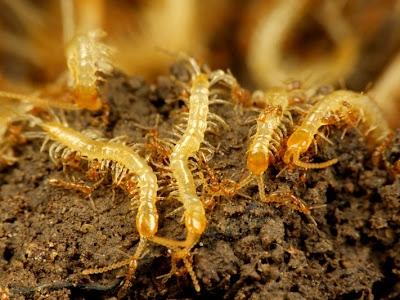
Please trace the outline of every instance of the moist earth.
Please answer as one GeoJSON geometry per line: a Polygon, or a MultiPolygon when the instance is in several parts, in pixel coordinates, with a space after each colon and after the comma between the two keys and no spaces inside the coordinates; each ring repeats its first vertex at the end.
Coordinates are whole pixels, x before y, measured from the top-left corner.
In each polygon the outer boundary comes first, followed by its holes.
{"type": "MultiPolygon", "coordinates": [[[[279,157],[264,175],[266,193],[288,189],[314,209],[307,215],[287,207],[261,202],[255,180],[232,196],[215,196],[216,205],[207,207],[207,228],[193,251],[193,266],[202,290],[196,293],[189,275],[184,270],[168,279],[165,275],[171,271],[171,258],[166,248],[149,243],[125,299],[200,299],[212,297],[231,299],[392,299],[400,298],[400,213],[400,178],[392,166],[400,157],[400,130],[396,131],[393,140],[384,150],[379,165],[373,166],[365,138],[356,128],[333,127],[328,128],[331,143],[317,138],[318,151],[312,150],[308,155],[317,162],[337,157],[340,163],[320,170],[287,169],[279,157]]],[[[37,138],[15,147],[19,160],[11,166],[6,166],[0,174],[0,287],[9,289],[15,299],[106,299],[115,297],[127,269],[123,268],[94,275],[83,275],[82,271],[89,268],[102,267],[124,260],[134,252],[139,239],[135,219],[136,211],[132,209],[129,196],[106,176],[89,197],[81,191],[50,185],[47,181],[53,177],[90,186],[95,184],[84,167],[58,166],[50,159],[47,151],[39,152],[44,140],[37,138]]],[[[171,76],[162,76],[152,85],[137,77],[132,77],[116,72],[101,89],[110,107],[110,113],[81,111],[64,113],[69,126],[80,131],[90,128],[98,129],[108,138],[120,137],[144,156],[150,148],[146,135],[155,128],[162,138],[178,139],[170,134],[175,124],[184,124],[185,104],[179,98],[190,75],[182,63],[178,62],[171,67],[171,76]]],[[[202,146],[204,153],[215,152],[208,165],[222,178],[238,181],[247,174],[245,157],[258,112],[228,101],[210,106],[210,111],[224,119],[227,128],[217,120],[205,137],[207,143],[202,146]]],[[[179,201],[161,189],[158,205],[160,216],[158,235],[183,240],[186,234],[179,201]]],[[[200,196],[204,185],[194,170],[200,196]]],[[[293,112],[295,123],[303,115],[293,112]]],[[[41,129],[26,126],[27,132],[41,129]]],[[[294,127],[286,123],[290,135],[294,127]]]]}

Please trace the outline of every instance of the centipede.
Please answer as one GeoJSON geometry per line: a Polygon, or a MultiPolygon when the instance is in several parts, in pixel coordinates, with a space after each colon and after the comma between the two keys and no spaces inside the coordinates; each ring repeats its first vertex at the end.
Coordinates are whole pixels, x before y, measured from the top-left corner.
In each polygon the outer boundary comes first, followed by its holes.
{"type": "Polygon", "coordinates": [[[194,58],[181,54],[181,56],[189,62],[193,70],[192,77],[192,83],[189,100],[189,114],[186,128],[182,136],[176,144],[170,156],[170,168],[171,168],[178,187],[180,201],[183,205],[185,210],[185,226],[188,231],[186,241],[177,241],[157,236],[152,236],[150,240],[175,250],[174,257],[183,260],[194,284],[195,290],[200,291],[200,287],[192,266],[188,258],[190,251],[197,243],[206,227],[207,223],[204,206],[197,194],[196,190],[196,186],[188,165],[188,159],[194,155],[200,149],[200,145],[204,140],[204,135],[207,128],[207,117],[209,116],[210,92],[210,87],[219,81],[224,81],[229,84],[235,82],[232,76],[221,70],[214,71],[209,74],[202,73],[199,66],[194,58]]]}
{"type": "Polygon", "coordinates": [[[339,9],[336,7],[329,7],[329,3],[325,4],[326,10],[331,12],[331,18],[324,18],[323,9],[320,9],[321,23],[330,36],[336,48],[330,53],[316,59],[305,68],[300,65],[293,64],[294,59],[283,59],[283,47],[288,35],[298,20],[311,11],[313,7],[312,2],[307,0],[289,0],[277,2],[270,13],[266,13],[259,21],[250,40],[250,48],[247,54],[247,63],[255,80],[263,87],[274,86],[285,80],[291,76],[301,79],[305,79],[312,71],[312,82],[319,83],[323,82],[332,83],[349,72],[355,63],[360,51],[360,44],[350,25],[346,21],[339,11],[332,12],[339,9]],[[286,60],[293,63],[286,64],[286,60]]]}
{"type": "Polygon", "coordinates": [[[0,91],[0,97],[23,101],[46,107],[59,108],[69,110],[78,110],[83,109],[94,110],[98,110],[104,106],[103,102],[98,95],[97,81],[105,81],[104,75],[110,75],[113,69],[111,61],[111,55],[113,48],[100,41],[106,34],[102,29],[96,29],[86,33],[75,35],[65,48],[65,53],[69,75],[69,84],[74,90],[72,97],[73,101],[69,99],[71,93],[67,90],[62,90],[64,95],[58,99],[48,99],[41,97],[24,95],[16,93],[4,91],[0,91]]]}
{"type": "Polygon", "coordinates": [[[392,131],[389,126],[387,121],[374,101],[367,95],[346,90],[338,90],[331,93],[319,101],[311,108],[298,128],[292,133],[287,142],[287,147],[283,159],[286,164],[293,164],[299,167],[308,168],[324,168],[332,165],[338,162],[338,158],[334,158],[328,161],[320,163],[313,163],[305,162],[300,160],[300,154],[306,152],[312,143],[316,134],[323,135],[318,131],[322,126],[331,125],[347,119],[352,124],[361,122],[365,128],[366,137],[371,150],[375,147],[379,146],[392,131]]]}
{"type": "Polygon", "coordinates": [[[68,44],[65,50],[65,54],[67,59],[67,65],[71,75],[71,84],[74,88],[74,98],[77,106],[91,110],[99,110],[102,106],[102,102],[98,95],[96,83],[98,81],[104,80],[100,74],[110,74],[112,71],[112,65],[110,61],[111,54],[113,50],[111,47],[105,44],[100,41],[106,34],[102,29],[96,29],[83,34],[76,35],[68,44]]]}
{"type": "Polygon", "coordinates": [[[188,159],[195,152],[199,150],[200,145],[204,138],[204,133],[207,128],[207,120],[209,100],[209,84],[208,75],[200,73],[200,69],[196,62],[192,58],[188,58],[194,70],[193,81],[190,94],[189,105],[189,116],[186,130],[181,138],[175,146],[170,156],[170,166],[173,171],[173,175],[177,182],[179,193],[179,199],[185,207],[185,225],[188,231],[187,239],[184,241],[176,241],[156,236],[149,238],[155,242],[174,249],[184,248],[178,251],[188,269],[194,283],[196,290],[200,291],[200,287],[191,265],[187,259],[188,254],[190,251],[199,240],[202,233],[205,230],[207,222],[203,205],[197,194],[195,184],[187,163],[188,159]]]}
{"type": "Polygon", "coordinates": [[[375,96],[389,118],[396,119],[399,70],[398,1],[325,1],[303,0],[262,1],[140,1],[70,0],[50,1],[4,0],[0,5],[0,37],[0,152],[0,299],[53,297],[158,298],[304,298],[361,296],[396,297],[399,285],[394,280],[400,271],[400,263],[395,250],[399,248],[398,192],[400,167],[399,133],[390,129],[371,96],[375,96]],[[191,53],[167,69],[174,58],[166,60],[154,47],[191,53]],[[100,210],[87,207],[92,194],[100,210]],[[119,249],[128,252],[126,258],[118,254],[119,249]],[[335,89],[365,90],[359,93],[335,89]],[[326,210],[312,210],[326,205],[326,210]]]}
{"type": "MultiPolygon", "coordinates": [[[[43,122],[34,117],[33,121],[51,135],[51,138],[61,143],[73,151],[79,152],[81,156],[85,156],[89,160],[95,160],[107,164],[111,161],[114,162],[116,167],[120,169],[119,174],[135,174],[138,180],[139,194],[139,204],[136,222],[137,229],[139,232],[140,240],[135,253],[132,258],[103,268],[89,269],[83,271],[84,275],[100,273],[128,265],[129,267],[121,293],[124,293],[129,286],[132,277],[137,267],[139,259],[148,239],[156,233],[158,228],[158,215],[156,206],[158,185],[157,184],[157,178],[150,166],[148,166],[144,159],[126,145],[114,142],[96,141],[85,135],[61,124],[56,122],[43,122]]],[[[132,201],[130,201],[133,207],[136,204],[132,201]]]]}
{"type": "MultiPolygon", "coordinates": [[[[300,102],[297,96],[293,97],[291,89],[281,87],[269,88],[266,92],[259,91],[253,92],[253,98],[259,99],[253,102],[264,103],[266,106],[260,114],[257,120],[257,131],[249,148],[247,156],[247,167],[250,172],[249,176],[239,183],[242,188],[256,177],[257,181],[260,197],[263,202],[282,202],[281,197],[267,197],[265,191],[263,175],[268,168],[271,160],[276,162],[280,155],[278,148],[281,147],[282,141],[286,133],[286,128],[284,122],[290,123],[292,119],[290,112],[291,106],[296,105],[300,102]]],[[[303,212],[298,206],[293,206],[303,212]]]]}

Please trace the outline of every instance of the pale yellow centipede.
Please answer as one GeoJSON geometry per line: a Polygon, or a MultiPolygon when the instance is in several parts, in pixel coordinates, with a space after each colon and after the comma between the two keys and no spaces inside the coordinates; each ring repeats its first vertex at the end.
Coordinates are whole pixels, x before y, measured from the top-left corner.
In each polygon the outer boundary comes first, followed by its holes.
{"type": "Polygon", "coordinates": [[[129,265],[129,270],[126,276],[126,286],[129,285],[129,281],[133,274],[137,266],[139,257],[145,246],[147,239],[154,235],[158,229],[158,215],[156,207],[157,193],[157,178],[150,166],[148,166],[144,159],[127,146],[114,142],[96,141],[74,130],[59,123],[51,122],[45,123],[35,118],[33,120],[47,132],[51,135],[51,138],[63,144],[74,151],[78,152],[89,160],[108,161],[113,161],[127,170],[127,173],[135,173],[137,177],[139,189],[139,206],[136,221],[137,228],[140,235],[140,242],[133,257],[122,262],[102,268],[85,270],[83,274],[101,273],[116,268],[129,265]]]}
{"type": "Polygon", "coordinates": [[[292,163],[300,167],[307,168],[323,168],[335,164],[338,160],[337,158],[321,163],[308,163],[300,160],[300,154],[305,152],[310,146],[314,138],[314,135],[319,133],[319,128],[323,126],[332,124],[346,117],[346,115],[357,113],[360,119],[368,131],[368,141],[371,148],[375,147],[385,139],[391,132],[387,120],[380,111],[379,108],[368,95],[345,90],[339,90],[331,93],[316,103],[307,114],[302,123],[290,137],[287,142],[287,149],[284,155],[284,162],[287,164],[292,163]]]}
{"type": "Polygon", "coordinates": [[[109,74],[112,70],[110,59],[112,48],[99,41],[107,34],[99,29],[88,32],[88,33],[76,35],[68,44],[65,51],[68,68],[71,74],[71,84],[75,90],[74,99],[75,97],[75,102],[79,107],[91,110],[96,110],[102,108],[102,101],[98,97],[96,81],[103,79],[98,73],[109,74]]]}

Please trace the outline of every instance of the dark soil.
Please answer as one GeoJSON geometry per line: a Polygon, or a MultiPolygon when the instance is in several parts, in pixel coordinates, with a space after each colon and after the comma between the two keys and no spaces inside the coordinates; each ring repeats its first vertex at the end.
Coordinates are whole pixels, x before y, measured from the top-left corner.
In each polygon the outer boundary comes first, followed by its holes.
{"type": "MultiPolygon", "coordinates": [[[[301,168],[283,171],[280,177],[275,176],[285,167],[282,162],[270,167],[264,176],[267,194],[288,187],[310,207],[327,204],[311,211],[318,226],[314,225],[310,217],[290,208],[261,202],[256,181],[252,182],[233,197],[218,197],[216,206],[207,212],[208,226],[194,252],[194,268],[201,286],[201,292],[197,293],[194,289],[189,275],[173,276],[165,283],[159,276],[169,273],[171,259],[165,248],[149,243],[147,254],[141,259],[127,299],[159,298],[164,299],[201,298],[250,299],[394,299],[400,297],[400,213],[400,177],[390,168],[400,156],[400,130],[396,131],[395,137],[385,151],[380,166],[373,166],[365,139],[355,130],[350,128],[342,140],[343,129],[331,127],[330,132],[331,145],[324,141],[319,141],[318,154],[310,154],[317,162],[338,156],[339,164],[320,170],[311,170],[307,176],[307,182],[296,185],[304,172],[301,168]]],[[[103,182],[92,194],[95,207],[83,192],[56,187],[46,183],[49,178],[59,178],[91,185],[95,183],[79,168],[67,167],[65,171],[51,161],[47,151],[40,152],[42,140],[36,139],[15,148],[21,160],[0,172],[0,286],[9,288],[16,299],[104,299],[115,296],[125,272],[124,268],[96,275],[82,275],[82,271],[89,268],[106,266],[124,259],[134,253],[139,237],[135,224],[135,211],[131,211],[130,200],[121,188],[113,186],[110,180],[103,182]]],[[[91,113],[87,111],[66,113],[70,127],[79,130],[92,127],[99,129],[109,138],[123,136],[128,143],[146,143],[145,136],[151,128],[156,128],[162,137],[169,137],[174,124],[182,123],[179,112],[184,108],[183,101],[177,101],[181,87],[169,77],[160,77],[155,85],[150,85],[137,76],[129,78],[122,74],[115,74],[104,89],[111,111],[108,124],[103,123],[100,113],[91,113]]],[[[247,173],[245,160],[252,124],[247,121],[258,113],[230,104],[215,104],[209,109],[224,119],[232,130],[224,130],[220,124],[220,133],[206,133],[206,140],[217,149],[209,164],[224,175],[237,181],[247,173]]],[[[186,233],[181,217],[182,210],[173,211],[180,206],[178,199],[158,201],[160,216],[159,235],[184,240],[186,233]]],[[[182,82],[188,79],[188,74],[178,62],[170,69],[182,82]]]]}

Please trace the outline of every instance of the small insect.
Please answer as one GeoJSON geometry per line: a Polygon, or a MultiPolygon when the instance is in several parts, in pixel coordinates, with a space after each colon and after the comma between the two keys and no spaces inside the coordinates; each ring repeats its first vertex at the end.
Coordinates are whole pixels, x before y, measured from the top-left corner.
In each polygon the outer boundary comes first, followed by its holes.
{"type": "Polygon", "coordinates": [[[104,178],[103,176],[103,178],[93,185],[89,185],[81,183],[70,182],[60,179],[56,178],[52,178],[48,180],[48,183],[55,186],[59,187],[63,187],[67,189],[73,189],[84,193],[87,194],[91,202],[93,209],[96,210],[96,207],[91,195],[95,188],[103,182],[104,178]]]}
{"type": "Polygon", "coordinates": [[[153,129],[144,137],[148,141],[145,145],[146,150],[148,150],[150,158],[152,156],[156,156],[156,160],[155,162],[159,165],[163,164],[163,160],[169,157],[172,151],[171,148],[172,148],[172,144],[160,138],[159,135],[158,131],[154,129],[153,129]]]}
{"type": "Polygon", "coordinates": [[[162,279],[163,284],[164,283],[170,278],[174,275],[178,277],[180,277],[188,273],[192,276],[191,277],[195,276],[192,266],[193,262],[193,258],[191,255],[184,258],[184,266],[183,266],[179,268],[178,267],[177,263],[181,260],[181,258],[176,256],[176,252],[169,250],[167,252],[171,257],[171,269],[169,273],[164,275],[158,276],[157,279],[162,279]]]}
{"type": "Polygon", "coordinates": [[[96,180],[99,176],[99,173],[101,173],[101,175],[104,175],[101,169],[102,163],[98,161],[94,162],[91,162],[89,165],[88,169],[87,174],[92,180],[96,180]]]}
{"type": "Polygon", "coordinates": [[[238,183],[232,179],[220,178],[220,175],[215,172],[214,169],[209,166],[207,159],[204,152],[199,152],[199,167],[204,167],[206,171],[208,176],[209,181],[200,169],[198,174],[203,182],[203,204],[205,207],[209,207],[213,208],[216,203],[213,197],[224,196],[233,197],[236,193],[240,186],[240,182],[238,183]],[[205,197],[209,195],[212,197],[205,197]]]}
{"type": "Polygon", "coordinates": [[[314,139],[315,134],[323,135],[319,132],[319,128],[325,125],[330,125],[350,117],[350,123],[359,122],[355,120],[354,112],[358,115],[360,120],[365,124],[369,143],[372,148],[380,144],[391,132],[386,120],[374,102],[366,95],[344,90],[339,90],[331,93],[316,103],[310,110],[304,119],[302,123],[290,137],[287,142],[287,148],[283,159],[286,164],[292,163],[297,166],[305,168],[325,168],[338,162],[337,158],[321,163],[311,163],[300,161],[300,154],[307,151],[314,139]]]}
{"type": "Polygon", "coordinates": [[[288,189],[287,190],[281,191],[277,191],[270,193],[266,199],[267,202],[272,202],[276,204],[277,206],[282,205],[288,206],[289,207],[309,216],[313,223],[317,226],[317,224],[313,217],[311,215],[310,209],[316,208],[325,207],[325,205],[317,206],[309,208],[303,200],[297,197],[288,189]]]}
{"type": "MultiPolygon", "coordinates": [[[[36,118],[31,117],[37,125],[41,126],[44,130],[50,134],[52,139],[56,140],[74,151],[78,152],[89,160],[96,160],[108,165],[110,161],[114,162],[118,167],[122,169],[121,173],[136,174],[139,188],[139,204],[136,222],[137,230],[139,231],[140,239],[138,246],[134,255],[129,259],[103,268],[95,269],[89,269],[82,272],[85,274],[96,274],[128,265],[129,266],[122,291],[126,290],[130,284],[130,280],[135,272],[140,256],[144,249],[148,238],[154,235],[158,229],[158,215],[156,207],[157,193],[158,186],[156,176],[150,166],[135,152],[127,146],[119,143],[94,140],[85,135],[59,123],[53,122],[44,122],[36,118]]],[[[136,204],[131,200],[132,206],[136,204]]]]}
{"type": "Polygon", "coordinates": [[[377,166],[381,160],[384,152],[389,145],[392,141],[394,137],[394,133],[393,132],[389,134],[386,137],[379,146],[375,148],[372,154],[372,161],[375,166],[377,166]]]}
{"type": "Polygon", "coordinates": [[[239,103],[247,107],[251,107],[252,105],[252,98],[250,92],[246,89],[240,86],[236,79],[232,76],[232,80],[228,80],[231,82],[227,82],[230,87],[231,85],[231,97],[234,103],[239,103]]]}
{"type": "Polygon", "coordinates": [[[71,85],[75,88],[74,98],[76,105],[82,108],[93,110],[99,110],[102,106],[102,102],[98,95],[96,82],[100,80],[105,80],[97,73],[110,74],[112,70],[110,59],[112,48],[99,41],[107,34],[100,29],[96,29],[85,34],[76,35],[68,44],[65,51],[68,66],[71,76],[71,85]]]}

